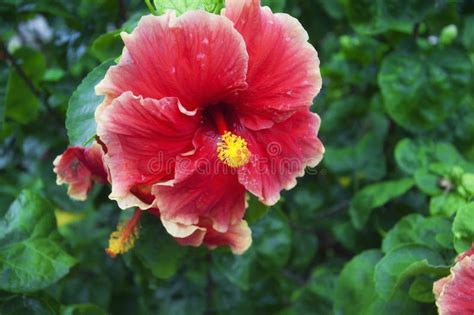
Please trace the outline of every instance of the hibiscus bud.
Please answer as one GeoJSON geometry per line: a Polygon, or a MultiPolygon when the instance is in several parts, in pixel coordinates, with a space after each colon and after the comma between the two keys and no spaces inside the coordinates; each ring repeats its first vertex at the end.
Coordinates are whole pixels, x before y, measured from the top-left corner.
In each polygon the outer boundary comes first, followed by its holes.
{"type": "Polygon", "coordinates": [[[103,159],[103,151],[101,145],[96,142],[90,147],[70,147],[62,154],[57,157],[56,158],[53,163],[54,167],[53,171],[57,174],[57,185],[68,184],[68,193],[71,198],[82,201],[87,199],[87,194],[92,186],[93,182],[103,183],[107,182],[107,171],[103,159]]]}

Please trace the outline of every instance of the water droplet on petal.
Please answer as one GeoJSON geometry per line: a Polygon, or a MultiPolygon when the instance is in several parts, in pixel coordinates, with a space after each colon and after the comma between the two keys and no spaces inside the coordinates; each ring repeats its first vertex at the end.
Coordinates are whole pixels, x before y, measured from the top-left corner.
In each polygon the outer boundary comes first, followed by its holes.
{"type": "Polygon", "coordinates": [[[198,53],[196,56],[196,60],[202,60],[207,56],[203,53],[198,53]]]}
{"type": "Polygon", "coordinates": [[[206,45],[209,44],[209,41],[207,37],[205,37],[202,41],[202,43],[206,45]]]}

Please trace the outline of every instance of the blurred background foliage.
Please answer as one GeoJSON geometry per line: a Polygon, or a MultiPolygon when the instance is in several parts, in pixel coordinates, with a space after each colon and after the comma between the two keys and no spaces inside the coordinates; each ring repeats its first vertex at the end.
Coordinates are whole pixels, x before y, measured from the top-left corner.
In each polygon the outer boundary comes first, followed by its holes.
{"type": "MultiPolygon", "coordinates": [[[[87,202],[72,202],[67,196],[65,186],[56,186],[51,161],[69,145],[86,142],[90,131],[81,129],[80,119],[91,115],[90,108],[72,105],[98,103],[92,91],[93,83],[121,53],[120,31],[131,31],[141,16],[150,12],[141,0],[90,0],[78,1],[26,0],[1,0],[0,5],[0,299],[0,314],[279,314],[435,314],[432,282],[447,274],[456,254],[466,250],[474,238],[474,79],[474,2],[469,0],[263,0],[276,12],[286,12],[301,20],[320,56],[324,87],[313,106],[322,118],[320,136],[327,149],[323,163],[306,175],[292,191],[284,193],[283,200],[269,210],[252,199],[246,216],[253,231],[254,245],[243,256],[234,256],[226,249],[211,250],[178,246],[164,231],[156,217],[144,215],[140,239],[132,251],[114,260],[105,254],[106,241],[120,219],[129,215],[107,199],[109,188],[96,186],[87,202]],[[100,67],[70,97],[87,74],[102,63],[100,67]],[[69,140],[64,126],[70,101],[68,120],[69,140]]],[[[184,0],[155,0],[158,12],[174,4],[183,5],[184,0]]],[[[196,0],[186,2],[216,11],[215,1],[196,0]]]]}

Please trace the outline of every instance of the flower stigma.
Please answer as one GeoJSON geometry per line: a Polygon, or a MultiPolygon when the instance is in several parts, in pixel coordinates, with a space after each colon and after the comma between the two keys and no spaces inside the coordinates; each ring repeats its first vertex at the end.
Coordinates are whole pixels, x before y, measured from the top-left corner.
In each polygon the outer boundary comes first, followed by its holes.
{"type": "Polygon", "coordinates": [[[117,255],[126,253],[135,246],[135,242],[138,238],[139,234],[139,221],[141,214],[143,210],[137,208],[131,219],[124,222],[119,223],[117,226],[117,230],[111,233],[109,240],[109,245],[105,252],[114,259],[117,255]]]}
{"type": "Polygon", "coordinates": [[[247,146],[247,142],[243,138],[232,133],[228,131],[221,135],[221,140],[217,144],[217,148],[218,158],[223,162],[229,166],[235,168],[243,166],[248,163],[250,158],[251,154],[247,146]]]}

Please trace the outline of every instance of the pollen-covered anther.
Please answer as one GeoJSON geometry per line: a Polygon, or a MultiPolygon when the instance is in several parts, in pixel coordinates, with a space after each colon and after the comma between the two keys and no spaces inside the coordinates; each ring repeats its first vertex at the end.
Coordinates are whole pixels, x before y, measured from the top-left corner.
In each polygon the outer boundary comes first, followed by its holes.
{"type": "Polygon", "coordinates": [[[114,259],[117,255],[126,253],[127,252],[134,247],[135,243],[139,236],[139,219],[141,215],[142,210],[136,209],[133,217],[129,220],[121,222],[117,225],[117,230],[111,233],[109,240],[109,245],[105,252],[114,259]]]}
{"type": "Polygon", "coordinates": [[[217,143],[217,150],[218,158],[223,162],[229,166],[237,168],[245,165],[249,161],[251,154],[247,146],[247,142],[243,138],[232,133],[227,131],[221,136],[221,140],[217,143]]]}

